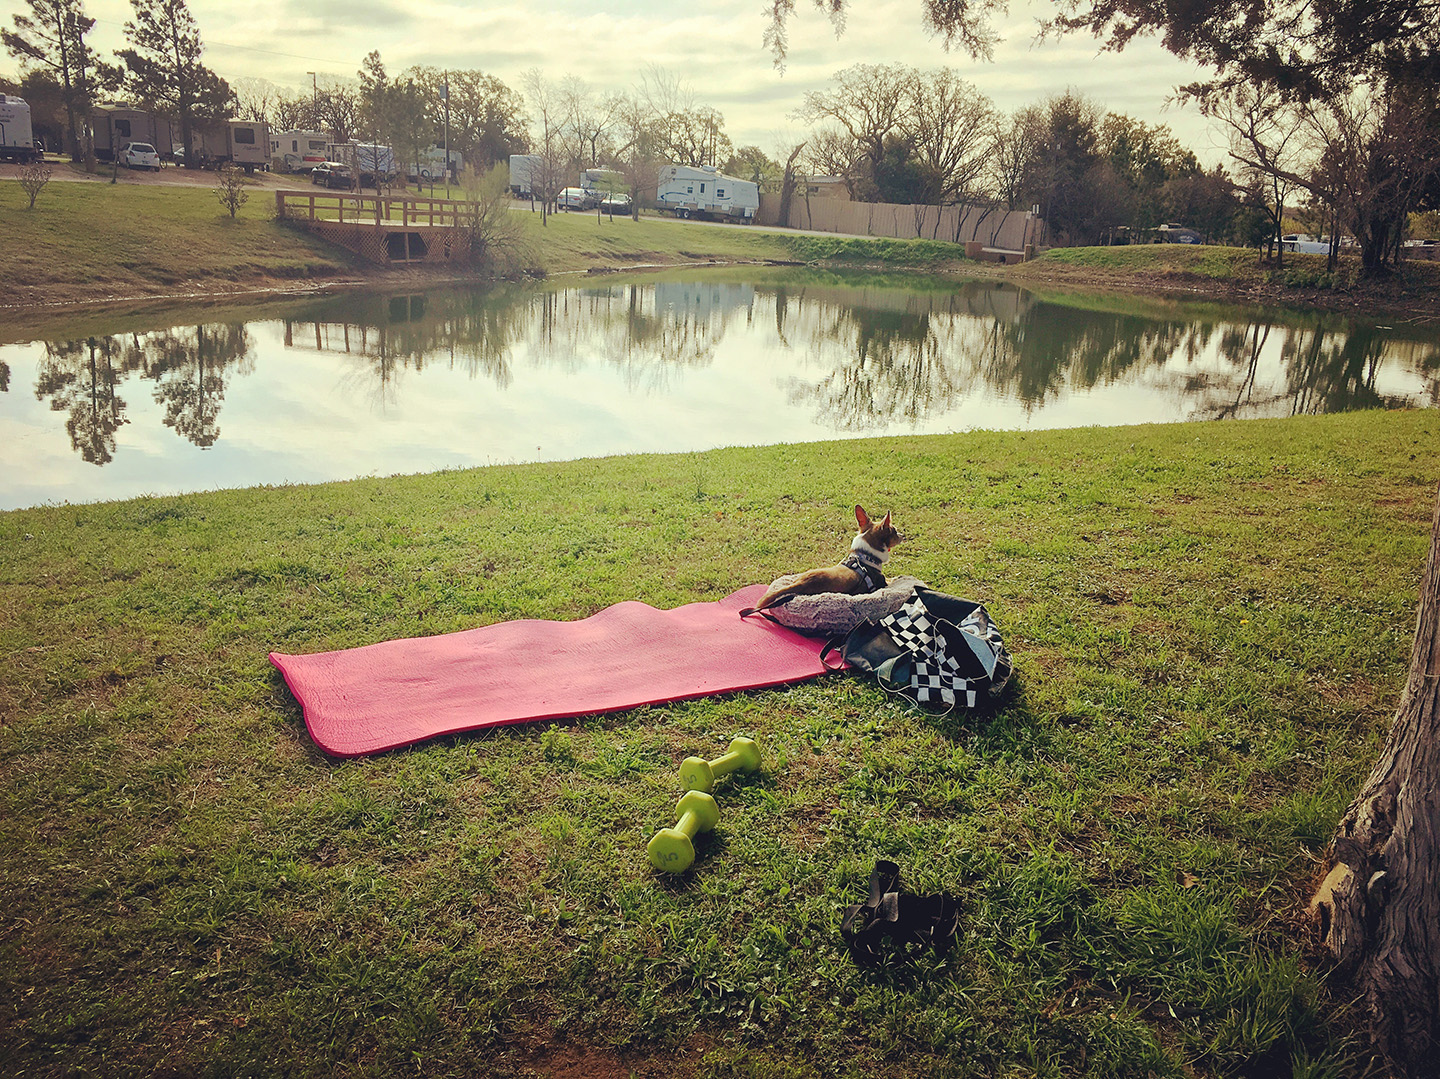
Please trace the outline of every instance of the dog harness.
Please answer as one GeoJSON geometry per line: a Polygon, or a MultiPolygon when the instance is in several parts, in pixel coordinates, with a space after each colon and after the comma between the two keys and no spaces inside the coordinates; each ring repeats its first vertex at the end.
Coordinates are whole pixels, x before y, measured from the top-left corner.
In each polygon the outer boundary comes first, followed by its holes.
{"type": "Polygon", "coordinates": [[[851,553],[839,564],[853,570],[860,579],[866,592],[877,591],[886,587],[887,582],[880,569],[884,559],[877,556],[868,546],[852,546],[851,553]]]}

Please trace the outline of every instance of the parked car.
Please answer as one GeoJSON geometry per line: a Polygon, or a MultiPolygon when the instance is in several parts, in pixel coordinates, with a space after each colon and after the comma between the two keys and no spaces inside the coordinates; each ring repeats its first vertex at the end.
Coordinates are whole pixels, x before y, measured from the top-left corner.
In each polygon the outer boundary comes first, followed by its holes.
{"type": "Polygon", "coordinates": [[[355,188],[355,180],[354,171],[348,166],[340,162],[325,161],[314,167],[311,171],[312,183],[330,188],[344,189],[349,190],[355,188]]]}
{"type": "Polygon", "coordinates": [[[125,144],[120,151],[120,161],[125,167],[133,169],[148,169],[159,172],[162,164],[159,155],[152,144],[143,142],[131,142],[125,144]]]}
{"type": "Polygon", "coordinates": [[[600,201],[600,196],[581,188],[567,188],[560,192],[557,198],[559,208],[567,210],[587,210],[594,209],[600,201]]]}
{"type": "Polygon", "coordinates": [[[631,214],[632,204],[630,196],[625,194],[616,194],[604,198],[599,205],[602,212],[609,214],[627,215],[631,214]]]}

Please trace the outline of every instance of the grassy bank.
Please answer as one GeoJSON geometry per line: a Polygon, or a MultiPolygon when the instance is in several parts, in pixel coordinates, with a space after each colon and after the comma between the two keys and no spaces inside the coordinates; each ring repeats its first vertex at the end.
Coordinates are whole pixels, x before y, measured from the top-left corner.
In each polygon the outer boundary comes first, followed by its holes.
{"type": "MultiPolygon", "coordinates": [[[[250,287],[314,284],[366,277],[379,281],[392,276],[300,231],[274,222],[274,191],[257,188],[233,221],[220,207],[212,190],[204,187],[169,187],[56,182],[47,186],[31,211],[17,182],[0,182],[0,214],[6,218],[6,250],[14,253],[7,268],[5,304],[50,304],[141,296],[173,296],[202,291],[228,292],[250,287]]],[[[791,258],[783,238],[764,231],[685,227],[661,219],[599,221],[591,214],[555,214],[542,229],[539,214],[520,213],[532,251],[529,263],[544,273],[713,260],[791,258]]]]}
{"type": "MultiPolygon", "coordinates": [[[[860,265],[969,276],[1002,277],[1037,288],[1094,288],[1272,304],[1300,304],[1352,311],[1392,312],[1423,319],[1439,319],[1440,263],[1413,262],[1393,281],[1360,284],[1351,257],[1334,276],[1326,273],[1324,256],[1288,255],[1285,268],[1263,264],[1254,251],[1163,245],[1123,248],[1055,249],[1029,264],[1006,266],[964,260],[961,246],[931,241],[815,236],[753,228],[722,228],[658,217],[610,219],[591,214],[553,214],[543,228],[539,214],[519,210],[530,252],[525,264],[538,273],[554,274],[713,262],[801,262],[809,264],[860,265]]],[[[209,187],[54,182],[45,188],[33,212],[26,210],[19,183],[0,180],[0,213],[6,218],[7,276],[0,307],[69,311],[75,304],[303,288],[358,281],[375,286],[421,287],[436,271],[379,269],[273,220],[274,188],[257,186],[235,221],[224,214],[209,187]]],[[[37,315],[21,311],[14,317],[34,321],[37,315]]]]}
{"type": "Polygon", "coordinates": [[[54,181],[43,190],[33,210],[26,210],[26,197],[17,182],[0,182],[0,213],[5,220],[7,262],[4,304],[63,304],[75,301],[150,295],[172,296],[201,291],[234,291],[257,283],[296,282],[340,276],[353,270],[348,256],[300,232],[281,228],[270,221],[275,202],[268,192],[256,191],[232,221],[209,188],[119,185],[54,181]]]}
{"type": "Polygon", "coordinates": [[[890,439],[871,463],[845,443],[623,458],[21,511],[0,515],[0,755],[0,1072],[30,1075],[544,1075],[643,1076],[1350,1075],[1364,1064],[1342,987],[1328,987],[1301,916],[1315,857],[1377,749],[1403,679],[1440,460],[1440,414],[1431,411],[1224,424],[890,439]],[[523,617],[577,618],[626,598],[672,607],[833,558],[847,543],[850,505],[893,510],[908,537],[891,568],[990,604],[1018,660],[1017,684],[994,717],[918,715],[858,677],[450,739],[375,758],[336,763],[317,753],[266,651],[318,651],[523,617]],[[878,857],[897,860],[910,889],[956,892],[962,903],[960,947],[867,972],[852,965],[837,929],[878,857]],[[644,861],[644,841],[672,817],[679,759],[717,753],[734,733],[755,734],[767,749],[764,773],[726,782],[721,826],[687,876],[659,880],[644,861]]]}

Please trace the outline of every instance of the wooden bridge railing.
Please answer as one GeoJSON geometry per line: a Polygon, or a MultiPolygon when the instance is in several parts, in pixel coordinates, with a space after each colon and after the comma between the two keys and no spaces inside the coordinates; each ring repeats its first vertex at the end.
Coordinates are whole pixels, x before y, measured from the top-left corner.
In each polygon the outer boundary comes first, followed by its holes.
{"type": "Polygon", "coordinates": [[[456,200],[371,196],[319,190],[312,192],[276,191],[277,215],[280,219],[366,223],[407,227],[414,225],[441,226],[458,226],[473,210],[473,204],[456,200]]]}

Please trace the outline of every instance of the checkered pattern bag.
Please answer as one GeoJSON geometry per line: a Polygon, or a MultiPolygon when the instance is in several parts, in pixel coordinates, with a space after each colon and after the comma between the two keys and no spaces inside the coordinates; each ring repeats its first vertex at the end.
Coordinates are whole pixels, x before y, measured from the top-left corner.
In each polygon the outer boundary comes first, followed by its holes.
{"type": "Polygon", "coordinates": [[[841,654],[851,666],[874,674],[881,685],[926,707],[948,710],[957,706],[970,709],[999,695],[1011,676],[1012,663],[999,630],[982,604],[919,587],[901,609],[877,621],[861,624],[847,636],[841,654]]]}

